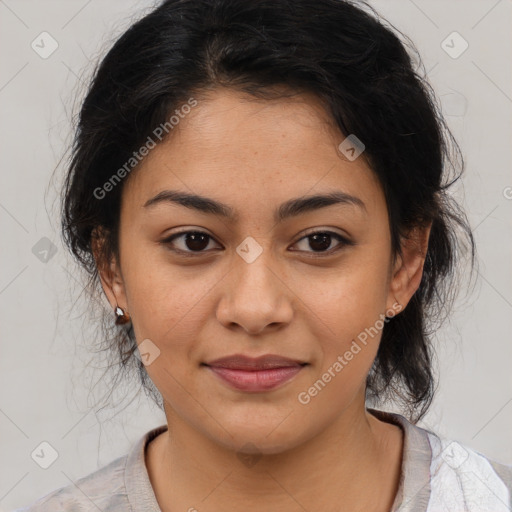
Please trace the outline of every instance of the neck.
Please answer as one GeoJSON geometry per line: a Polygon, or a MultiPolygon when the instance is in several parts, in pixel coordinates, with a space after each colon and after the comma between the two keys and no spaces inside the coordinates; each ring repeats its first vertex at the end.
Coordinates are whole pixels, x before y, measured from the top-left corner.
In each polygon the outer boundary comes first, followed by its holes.
{"type": "Polygon", "coordinates": [[[313,438],[287,451],[275,454],[241,454],[216,443],[186,423],[166,405],[166,413],[170,429],[159,436],[149,445],[146,463],[157,499],[163,512],[178,510],[209,510],[213,511],[240,508],[247,511],[274,510],[317,510],[356,511],[389,511],[398,488],[402,454],[402,433],[400,428],[378,420],[355,400],[328,428],[313,438]]]}

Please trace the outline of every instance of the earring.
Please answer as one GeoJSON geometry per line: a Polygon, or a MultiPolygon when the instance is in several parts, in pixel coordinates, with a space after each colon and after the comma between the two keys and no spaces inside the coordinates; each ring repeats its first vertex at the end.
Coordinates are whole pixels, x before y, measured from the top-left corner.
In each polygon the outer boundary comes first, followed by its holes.
{"type": "Polygon", "coordinates": [[[116,317],[115,324],[118,325],[122,325],[127,323],[130,322],[130,317],[127,311],[126,314],[123,309],[121,307],[117,306],[115,312],[116,317]]]}

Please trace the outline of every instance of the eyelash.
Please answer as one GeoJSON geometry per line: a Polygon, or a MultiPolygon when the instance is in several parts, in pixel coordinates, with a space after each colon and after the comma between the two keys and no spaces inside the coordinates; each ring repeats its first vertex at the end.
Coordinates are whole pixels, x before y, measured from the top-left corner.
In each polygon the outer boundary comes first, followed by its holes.
{"type": "MultiPolygon", "coordinates": [[[[298,240],[294,245],[312,236],[322,234],[331,236],[337,239],[341,243],[333,249],[329,249],[328,251],[321,252],[304,251],[306,252],[312,252],[313,256],[309,257],[324,257],[324,255],[330,256],[331,254],[340,250],[344,247],[353,245],[355,244],[338,233],[327,230],[320,230],[309,233],[298,240]]],[[[210,235],[204,231],[192,230],[176,233],[165,239],[161,243],[167,246],[170,246],[174,240],[184,235],[191,234],[198,234],[207,236],[211,240],[216,240],[210,235]]],[[[185,251],[169,247],[173,251],[185,257],[197,257],[206,253],[206,251],[185,251]]],[[[305,252],[303,251],[296,251],[299,252],[305,252]]]]}

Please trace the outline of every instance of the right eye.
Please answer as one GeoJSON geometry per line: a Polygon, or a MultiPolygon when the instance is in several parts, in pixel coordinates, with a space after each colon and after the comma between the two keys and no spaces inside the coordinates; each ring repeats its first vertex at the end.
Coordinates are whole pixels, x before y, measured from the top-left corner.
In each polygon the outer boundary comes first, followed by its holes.
{"type": "Polygon", "coordinates": [[[163,244],[168,247],[173,251],[188,256],[195,256],[205,252],[204,250],[214,238],[209,235],[206,232],[193,230],[195,231],[183,231],[172,235],[161,242],[163,244]],[[175,244],[177,240],[180,240],[179,244],[175,244]],[[181,245],[181,247],[176,248],[176,245],[181,245]]]}

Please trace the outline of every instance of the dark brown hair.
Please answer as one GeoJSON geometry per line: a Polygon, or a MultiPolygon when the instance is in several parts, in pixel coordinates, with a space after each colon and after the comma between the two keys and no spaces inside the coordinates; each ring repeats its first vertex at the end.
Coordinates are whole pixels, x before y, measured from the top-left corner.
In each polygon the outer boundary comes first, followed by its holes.
{"type": "MultiPolygon", "coordinates": [[[[122,181],[101,199],[95,194],[150,136],[156,127],[166,122],[171,114],[196,93],[220,86],[231,87],[262,98],[279,96],[285,85],[289,90],[311,92],[322,101],[331,118],[344,135],[354,134],[365,143],[364,155],[381,184],[387,202],[393,253],[400,254],[400,240],[415,226],[433,223],[421,283],[407,307],[384,326],[380,348],[367,380],[367,400],[376,402],[389,398],[400,399],[414,423],[425,414],[434,396],[432,335],[448,313],[458,279],[454,279],[457,248],[466,248],[474,265],[475,245],[466,217],[446,189],[459,179],[464,165],[461,153],[442,117],[431,87],[420,73],[421,62],[413,45],[365,3],[337,0],[168,0],[131,26],[114,44],[95,72],[80,113],[63,195],[62,230],[65,242],[89,276],[91,288],[99,289],[98,271],[91,247],[94,230],[101,227],[105,237],[102,245],[105,262],[118,255],[118,232],[122,181]]],[[[113,312],[109,309],[105,322],[112,333],[104,338],[121,369],[136,369],[145,388],[161,407],[161,397],[152,384],[142,363],[132,355],[137,348],[132,328],[113,327],[113,312]]]]}

